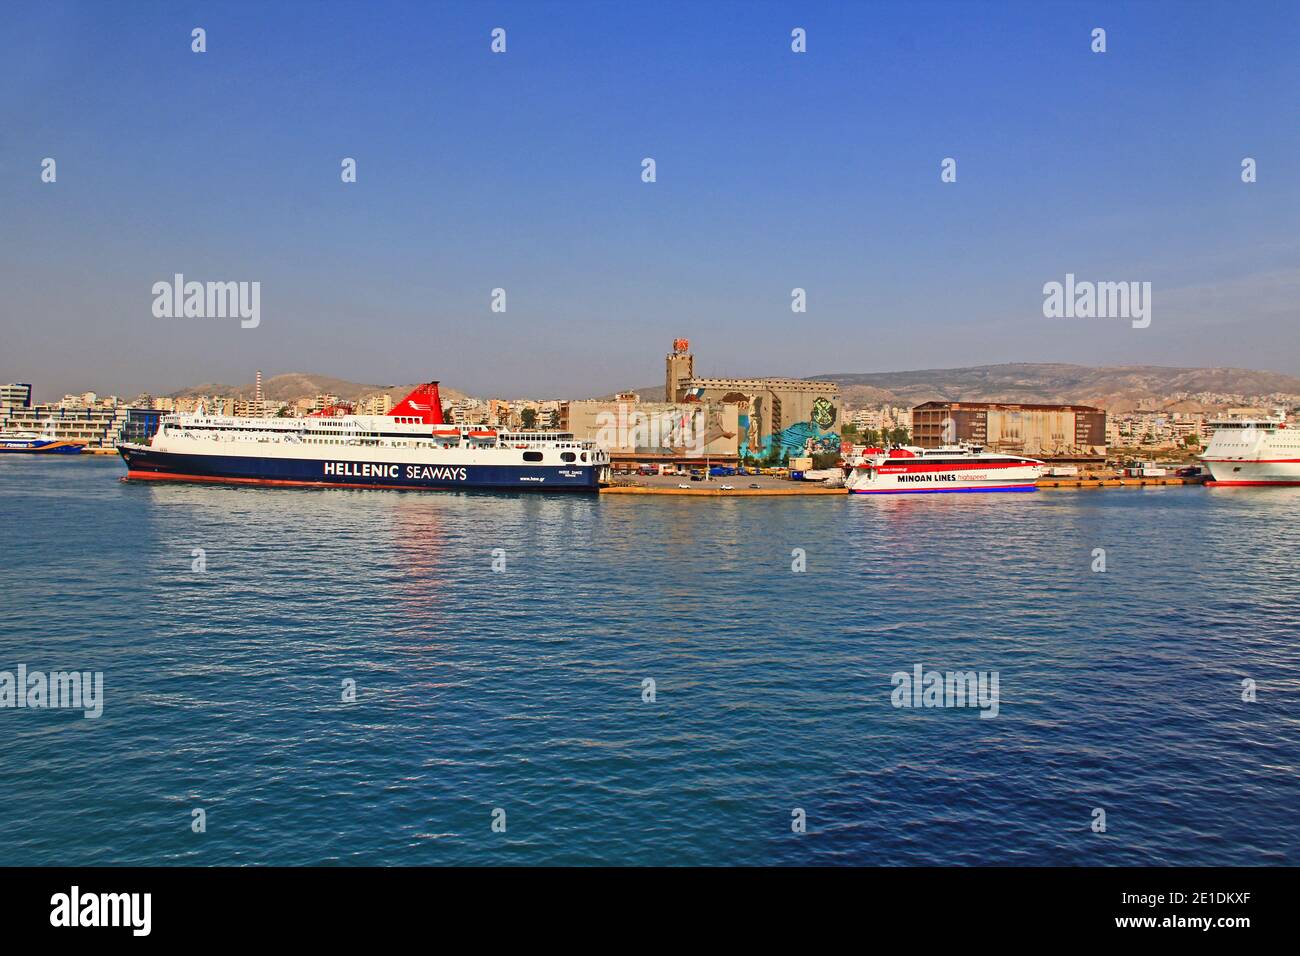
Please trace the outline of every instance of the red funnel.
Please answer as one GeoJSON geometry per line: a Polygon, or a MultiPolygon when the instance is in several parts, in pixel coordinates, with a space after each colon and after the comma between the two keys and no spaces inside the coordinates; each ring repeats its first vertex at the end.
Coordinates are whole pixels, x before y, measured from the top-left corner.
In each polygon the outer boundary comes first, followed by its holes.
{"type": "Polygon", "coordinates": [[[439,383],[435,381],[417,386],[413,391],[390,411],[389,416],[411,416],[419,418],[424,424],[439,425],[444,423],[439,392],[439,383]]]}

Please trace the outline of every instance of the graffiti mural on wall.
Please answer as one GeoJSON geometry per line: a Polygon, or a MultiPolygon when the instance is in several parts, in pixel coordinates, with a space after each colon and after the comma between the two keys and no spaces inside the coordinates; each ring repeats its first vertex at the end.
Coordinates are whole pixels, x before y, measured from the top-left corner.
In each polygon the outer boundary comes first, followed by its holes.
{"type": "Polygon", "coordinates": [[[765,436],[761,434],[761,399],[750,398],[748,411],[739,416],[742,453],[752,459],[767,460],[786,459],[810,453],[838,452],[841,438],[836,427],[837,415],[834,404],[828,398],[820,397],[813,402],[809,421],[799,422],[765,436]]]}
{"type": "MultiPolygon", "coordinates": [[[[819,395],[807,403],[806,395],[791,397],[786,406],[787,415],[792,408],[806,409],[797,413],[807,415],[807,420],[796,422],[767,434],[763,432],[764,422],[780,417],[780,404],[774,409],[767,406],[775,400],[772,392],[760,390],[753,392],[731,390],[714,394],[713,401],[736,408],[738,431],[737,452],[743,458],[774,463],[792,456],[801,456],[808,453],[833,452],[839,448],[838,411],[834,399],[819,395]]],[[[702,386],[693,386],[685,392],[686,401],[705,401],[709,390],[702,386]]]]}

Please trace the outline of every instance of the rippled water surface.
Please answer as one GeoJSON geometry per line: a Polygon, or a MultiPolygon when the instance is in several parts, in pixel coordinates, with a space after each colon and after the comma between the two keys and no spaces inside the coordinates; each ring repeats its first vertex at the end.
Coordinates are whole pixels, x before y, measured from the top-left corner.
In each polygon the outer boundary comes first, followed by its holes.
{"type": "Polygon", "coordinates": [[[1296,575],[1300,490],[1173,488],[964,495],[725,500],[124,485],[117,460],[0,459],[0,669],[103,671],[104,716],[52,710],[0,709],[0,838],[13,864],[637,864],[1300,864],[1300,575],[1296,575]],[[898,709],[891,704],[891,674],[927,669],[997,671],[1001,706],[992,720],[971,709],[898,709]],[[793,809],[807,812],[807,834],[791,832],[793,809]],[[207,833],[191,832],[193,809],[207,811],[207,833]],[[1106,810],[1106,833],[1092,833],[1093,808],[1106,810]],[[506,811],[506,833],[491,831],[494,807],[506,811]],[[1257,682],[1257,701],[1242,701],[1244,678],[1257,682]],[[1092,572],[1095,548],[1105,548],[1106,573],[1092,572]],[[193,549],[204,549],[207,571],[192,572],[193,549]],[[657,700],[642,702],[643,679],[655,680],[657,700]],[[791,572],[795,548],[806,552],[806,572],[791,572]],[[346,680],[356,681],[356,702],[342,701],[346,680]]]}

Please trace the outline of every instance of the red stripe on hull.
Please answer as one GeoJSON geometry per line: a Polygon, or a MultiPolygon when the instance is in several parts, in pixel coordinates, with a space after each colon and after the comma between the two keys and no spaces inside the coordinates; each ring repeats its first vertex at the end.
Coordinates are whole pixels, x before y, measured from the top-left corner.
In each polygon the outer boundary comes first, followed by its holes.
{"type": "Polygon", "coordinates": [[[1221,481],[1211,480],[1204,483],[1208,486],[1270,486],[1279,487],[1300,486],[1300,480],[1294,481],[1233,480],[1221,481]]]}
{"type": "Polygon", "coordinates": [[[1034,462],[1013,461],[1005,462],[984,463],[980,462],[906,464],[896,463],[874,466],[879,474],[955,472],[977,470],[991,470],[1021,467],[1033,467],[1034,462]]]}
{"type": "Polygon", "coordinates": [[[1036,481],[1029,481],[1020,484],[989,486],[981,485],[952,486],[948,485],[922,486],[914,486],[898,485],[891,488],[871,489],[848,489],[851,494],[893,494],[913,492],[918,493],[937,491],[954,492],[983,491],[1007,491],[1031,489],[1037,489],[1036,481]]]}
{"type": "Polygon", "coordinates": [[[190,475],[177,473],[127,471],[126,480],[143,480],[247,485],[262,486],[400,490],[458,490],[458,486],[427,486],[354,483],[318,482],[292,480],[190,475]]]}

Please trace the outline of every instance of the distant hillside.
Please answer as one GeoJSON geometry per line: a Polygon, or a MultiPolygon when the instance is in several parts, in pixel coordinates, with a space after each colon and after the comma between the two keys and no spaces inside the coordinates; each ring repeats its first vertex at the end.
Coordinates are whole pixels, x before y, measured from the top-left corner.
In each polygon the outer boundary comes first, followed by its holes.
{"type": "MultiPolygon", "coordinates": [[[[263,393],[266,398],[274,401],[291,402],[304,398],[312,398],[319,394],[331,394],[347,400],[359,400],[381,392],[388,392],[396,402],[410,392],[417,383],[401,385],[371,385],[320,375],[298,372],[277,375],[263,378],[263,393]]],[[[251,399],[255,392],[255,383],[236,385],[208,383],[171,393],[171,397],[192,397],[219,395],[251,399]]],[[[464,392],[442,385],[439,392],[446,402],[466,397],[464,392]]]]}
{"type": "MultiPolygon", "coordinates": [[[[1210,406],[1192,399],[1173,401],[1175,393],[1211,393],[1249,396],[1282,393],[1300,397],[1300,379],[1279,373],[1230,368],[1180,368],[1153,366],[1097,367],[1051,363],[1018,363],[960,368],[871,373],[829,373],[806,377],[810,380],[829,380],[838,383],[847,404],[856,407],[889,405],[910,406],[929,400],[1088,404],[1118,412],[1143,407],[1158,407],[1174,411],[1201,412],[1210,406]]],[[[646,401],[663,401],[664,390],[662,384],[630,389],[646,401]]]]}
{"type": "MultiPolygon", "coordinates": [[[[1152,366],[1092,367],[1055,363],[1015,364],[877,373],[833,373],[808,377],[837,381],[848,404],[861,406],[882,404],[913,405],[928,400],[1063,403],[1091,404],[1114,411],[1169,404],[1174,393],[1207,393],[1250,396],[1278,393],[1300,396],[1300,378],[1271,372],[1229,368],[1180,368],[1152,366]]],[[[1200,403],[1190,399],[1176,403],[1181,410],[1198,411],[1200,403]]]]}
{"type": "MultiPolygon", "coordinates": [[[[1175,393],[1255,396],[1279,393],[1300,397],[1300,378],[1272,372],[1227,368],[1178,368],[1154,366],[1095,367],[1068,364],[1017,364],[872,373],[827,373],[807,378],[837,382],[848,405],[859,407],[887,404],[909,406],[931,400],[1093,404],[1116,412],[1141,407],[1157,407],[1189,412],[1207,411],[1210,406],[1191,397],[1175,401],[1175,393]]],[[[290,402],[324,393],[355,401],[385,391],[397,402],[416,384],[384,385],[366,384],[310,373],[288,373],[264,378],[263,391],[270,400],[290,402]]],[[[233,385],[209,383],[172,393],[175,398],[225,394],[250,399],[254,392],[254,384],[233,385]]],[[[663,385],[652,385],[631,389],[645,401],[663,401],[663,385]]],[[[460,391],[443,385],[441,394],[446,401],[467,397],[460,391]]]]}

